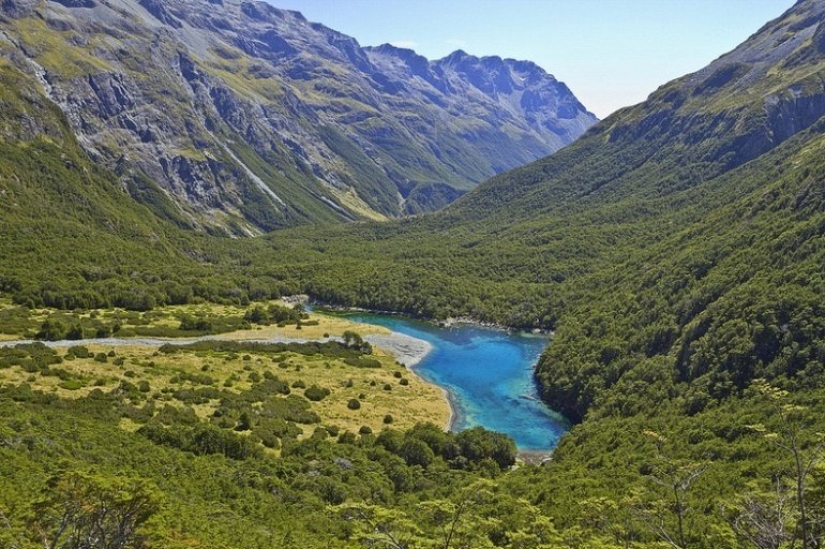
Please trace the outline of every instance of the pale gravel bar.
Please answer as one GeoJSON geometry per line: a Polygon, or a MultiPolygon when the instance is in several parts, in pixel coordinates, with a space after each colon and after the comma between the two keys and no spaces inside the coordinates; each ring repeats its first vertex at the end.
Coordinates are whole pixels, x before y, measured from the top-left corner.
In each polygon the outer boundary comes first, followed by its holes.
{"type": "Polygon", "coordinates": [[[371,344],[385,350],[396,357],[398,362],[410,368],[416,365],[432,351],[433,347],[429,342],[396,332],[391,332],[391,334],[372,334],[364,336],[364,339],[371,344]]]}

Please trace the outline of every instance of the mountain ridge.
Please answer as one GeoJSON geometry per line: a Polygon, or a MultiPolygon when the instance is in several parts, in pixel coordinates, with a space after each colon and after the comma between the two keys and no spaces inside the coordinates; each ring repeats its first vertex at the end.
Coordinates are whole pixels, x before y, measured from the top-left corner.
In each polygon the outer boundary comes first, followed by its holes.
{"type": "Polygon", "coordinates": [[[450,208],[466,217],[470,209],[513,216],[506,212],[508,201],[522,201],[521,208],[538,203],[552,209],[557,200],[569,201],[573,197],[617,196],[637,189],[631,183],[607,170],[608,179],[597,174],[591,183],[566,184],[557,179],[556,167],[564,167],[567,154],[586,154],[584,150],[598,147],[635,149],[637,154],[625,155],[629,162],[623,170],[628,173],[647,164],[650,169],[672,152],[665,144],[681,147],[681,164],[689,165],[690,169],[677,166],[662,171],[663,175],[652,197],[682,190],[752,160],[817,121],[825,105],[825,88],[818,64],[786,71],[783,65],[792,52],[806,50],[806,44],[819,29],[825,7],[815,2],[800,2],[779,19],[785,22],[784,26],[769,23],[741,45],[714,61],[705,68],[662,85],[645,102],[621,109],[590,129],[573,147],[502,176],[493,177],[462,203],[475,202],[474,206],[463,206],[461,201],[450,208]],[[519,181],[519,186],[508,186],[504,180],[519,181]],[[511,175],[528,173],[532,176],[524,179],[511,175]],[[801,27],[797,17],[809,24],[801,27]],[[540,183],[558,181],[556,186],[540,183]],[[712,139],[724,134],[726,139],[712,139]]]}
{"type": "Polygon", "coordinates": [[[525,111],[507,107],[463,81],[464,75],[450,72],[450,83],[423,91],[408,85],[402,72],[383,73],[373,60],[382,54],[361,47],[354,38],[262,2],[174,0],[53,1],[9,0],[0,12],[4,53],[35,79],[67,115],[81,143],[94,158],[119,174],[125,189],[137,175],[154,180],[177,206],[189,227],[241,236],[297,224],[399,216],[441,207],[492,174],[539,157],[570,142],[596,119],[560,83],[542,71],[530,122],[525,111]],[[552,112],[558,104],[566,109],[558,120],[552,112]]]}

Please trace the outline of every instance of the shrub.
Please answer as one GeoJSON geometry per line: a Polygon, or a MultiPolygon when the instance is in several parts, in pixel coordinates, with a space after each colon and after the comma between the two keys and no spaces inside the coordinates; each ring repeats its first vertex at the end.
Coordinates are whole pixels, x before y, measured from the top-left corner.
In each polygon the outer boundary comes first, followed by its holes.
{"type": "Polygon", "coordinates": [[[244,320],[252,323],[261,324],[267,324],[270,320],[269,316],[265,310],[261,306],[257,306],[249,310],[248,310],[244,316],[244,320]]]}
{"type": "Polygon", "coordinates": [[[320,401],[330,394],[330,390],[326,388],[321,388],[317,386],[313,385],[305,390],[304,393],[305,397],[310,400],[315,402],[320,401]]]}
{"type": "Polygon", "coordinates": [[[92,353],[84,346],[80,345],[75,345],[77,346],[72,346],[68,348],[67,353],[75,357],[83,359],[84,358],[88,358],[92,357],[92,353]]]}
{"type": "Polygon", "coordinates": [[[381,362],[373,358],[359,357],[357,358],[348,358],[344,359],[345,364],[356,367],[363,368],[381,368],[381,362]]]}
{"type": "Polygon", "coordinates": [[[388,425],[392,423],[393,423],[394,419],[391,414],[386,414],[383,419],[383,423],[388,425]]]}
{"type": "Polygon", "coordinates": [[[279,440],[277,436],[270,432],[260,432],[262,433],[257,433],[260,439],[262,444],[267,448],[274,449],[278,449],[280,446],[279,440]]]}
{"type": "Polygon", "coordinates": [[[189,331],[208,332],[212,330],[212,323],[207,319],[202,317],[194,318],[187,315],[184,315],[181,320],[179,330],[184,331],[189,331]]]}
{"type": "Polygon", "coordinates": [[[348,431],[344,431],[338,438],[338,444],[353,444],[356,442],[356,438],[354,434],[348,431]]]}
{"type": "Polygon", "coordinates": [[[347,404],[347,408],[351,410],[357,410],[361,408],[361,402],[357,399],[350,399],[347,404]]]}

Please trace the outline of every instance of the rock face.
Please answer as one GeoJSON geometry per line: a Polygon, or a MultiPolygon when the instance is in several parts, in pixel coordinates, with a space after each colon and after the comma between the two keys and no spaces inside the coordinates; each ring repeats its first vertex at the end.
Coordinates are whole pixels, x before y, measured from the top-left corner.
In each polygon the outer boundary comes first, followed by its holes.
{"type": "Polygon", "coordinates": [[[119,173],[125,189],[157,186],[174,202],[185,225],[241,236],[299,223],[400,216],[443,206],[490,176],[552,152],[572,141],[596,121],[562,83],[532,63],[492,57],[479,59],[460,51],[433,63],[411,51],[385,46],[364,49],[352,38],[305,19],[300,13],[279,10],[266,3],[241,0],[4,0],[0,5],[0,50],[5,58],[32,76],[47,97],[62,109],[79,141],[93,158],[119,173]]]}
{"type": "Polygon", "coordinates": [[[683,145],[690,156],[683,159],[717,164],[723,169],[734,168],[757,157],[817,122],[825,111],[825,85],[820,70],[825,50],[825,3],[818,0],[800,0],[785,16],[766,25],[737,48],[722,56],[702,70],[666,84],[651,95],[646,102],[620,112],[612,125],[609,120],[592,131],[605,133],[609,141],[616,143],[644,138],[649,141],[661,138],[683,145]]]}

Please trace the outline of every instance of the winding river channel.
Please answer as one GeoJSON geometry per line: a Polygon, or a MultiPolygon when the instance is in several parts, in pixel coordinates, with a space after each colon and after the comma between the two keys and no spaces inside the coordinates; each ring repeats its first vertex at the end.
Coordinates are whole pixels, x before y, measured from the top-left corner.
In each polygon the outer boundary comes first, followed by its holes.
{"type": "Polygon", "coordinates": [[[505,331],[465,325],[442,328],[403,317],[362,313],[347,313],[345,317],[353,321],[384,326],[395,332],[428,342],[432,348],[415,367],[415,371],[426,380],[446,389],[454,413],[450,428],[456,431],[479,425],[491,430],[502,432],[512,437],[521,451],[536,452],[547,452],[555,447],[561,434],[570,426],[563,417],[549,409],[539,398],[533,369],[548,340],[544,337],[510,333],[505,331]]]}

